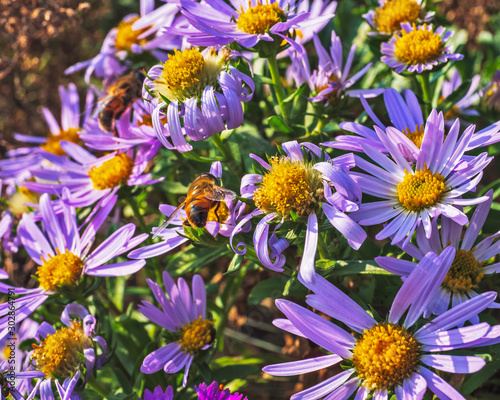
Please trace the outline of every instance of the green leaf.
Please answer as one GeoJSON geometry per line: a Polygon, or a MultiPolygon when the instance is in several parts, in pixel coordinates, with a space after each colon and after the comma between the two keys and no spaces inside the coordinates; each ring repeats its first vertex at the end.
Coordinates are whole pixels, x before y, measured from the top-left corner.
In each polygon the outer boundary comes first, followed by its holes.
{"type": "Polygon", "coordinates": [[[336,275],[363,274],[389,275],[393,275],[393,274],[375,265],[374,261],[362,260],[347,260],[349,261],[335,260],[329,261],[323,260],[319,260],[315,263],[317,268],[322,270],[324,275],[332,276],[336,275]]]}
{"type": "Polygon", "coordinates": [[[292,129],[287,125],[284,122],[279,116],[275,115],[267,119],[267,123],[274,129],[286,134],[292,133],[292,129]]]}
{"type": "Polygon", "coordinates": [[[232,273],[240,269],[244,259],[244,255],[236,254],[235,254],[232,259],[230,265],[229,264],[228,269],[224,274],[224,275],[232,273]]]}
{"type": "Polygon", "coordinates": [[[462,395],[469,395],[480,386],[487,382],[500,368],[500,361],[488,362],[480,371],[475,373],[467,378],[462,386],[461,391],[462,395]]]}
{"type": "Polygon", "coordinates": [[[254,287],[248,297],[248,304],[254,305],[258,304],[265,298],[269,297],[273,298],[277,298],[281,296],[283,292],[287,279],[284,275],[281,277],[273,277],[260,282],[254,287]]]}

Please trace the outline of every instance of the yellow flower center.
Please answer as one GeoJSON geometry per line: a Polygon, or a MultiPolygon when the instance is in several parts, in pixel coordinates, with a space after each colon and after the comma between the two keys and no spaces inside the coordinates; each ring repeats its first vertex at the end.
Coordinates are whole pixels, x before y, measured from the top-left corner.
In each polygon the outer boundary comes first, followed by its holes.
{"type": "Polygon", "coordinates": [[[8,208],[12,213],[12,214],[18,218],[22,217],[23,213],[29,213],[32,209],[24,204],[29,203],[38,204],[40,194],[31,191],[25,187],[20,187],[10,198],[8,201],[8,208]]]}
{"type": "Polygon", "coordinates": [[[254,201],[257,207],[267,213],[276,212],[285,215],[292,211],[301,216],[308,215],[314,211],[316,205],[319,201],[318,192],[313,189],[319,187],[320,179],[318,172],[310,168],[308,169],[304,164],[290,161],[286,158],[273,157],[271,160],[272,169],[264,176],[261,185],[254,193],[254,201]]]}
{"type": "MultiPolygon", "coordinates": [[[[8,346],[6,346],[3,351],[2,353],[3,357],[3,360],[8,360],[12,353],[12,349],[8,346]]],[[[15,349],[14,352],[15,354],[15,349]]]]}
{"type": "Polygon", "coordinates": [[[421,123],[421,126],[417,125],[414,131],[410,131],[410,128],[408,127],[405,129],[403,131],[410,140],[419,148],[421,147],[423,138],[425,131],[424,127],[421,123]]]}
{"type": "Polygon", "coordinates": [[[237,20],[237,27],[242,31],[251,34],[264,34],[273,26],[284,19],[285,15],[284,11],[279,7],[277,2],[270,4],[261,4],[259,1],[256,6],[252,7],[249,0],[249,9],[245,12],[242,6],[240,14],[237,20]]]}
{"type": "Polygon", "coordinates": [[[58,286],[75,284],[80,278],[83,267],[83,263],[80,258],[67,250],[66,253],[61,253],[56,249],[57,256],[49,256],[48,260],[42,259],[45,263],[43,265],[39,266],[36,273],[39,279],[40,286],[46,290],[53,290],[58,286]]]}
{"type": "Polygon", "coordinates": [[[406,169],[403,181],[397,185],[397,190],[399,202],[409,211],[419,211],[423,209],[431,207],[438,203],[446,189],[444,183],[444,179],[439,173],[433,174],[424,165],[424,170],[419,170],[414,173],[408,173],[406,169]]]}
{"type": "Polygon", "coordinates": [[[373,21],[378,33],[391,34],[401,29],[400,23],[412,23],[417,20],[420,12],[420,6],[416,1],[410,0],[387,0],[382,7],[375,10],[375,14],[373,21]]]}
{"type": "Polygon", "coordinates": [[[100,167],[92,167],[87,172],[95,188],[99,190],[102,190],[115,187],[126,182],[132,172],[133,166],[133,162],[131,158],[124,153],[121,153],[111,159],[106,161],[100,167]]]}
{"type": "Polygon", "coordinates": [[[472,251],[467,251],[462,249],[456,252],[454,260],[441,286],[451,292],[469,293],[473,287],[480,283],[485,274],[482,272],[485,261],[480,262],[475,259],[472,251]]]}
{"type": "Polygon", "coordinates": [[[435,33],[431,30],[427,30],[427,26],[425,23],[422,29],[416,29],[414,24],[412,31],[407,32],[403,29],[401,33],[401,37],[396,36],[395,47],[395,57],[399,60],[404,62],[409,65],[420,64],[426,63],[435,59],[442,53],[443,47],[442,41],[439,35],[435,33]]]}
{"type": "Polygon", "coordinates": [[[220,49],[218,54],[213,48],[205,54],[201,54],[199,50],[194,48],[182,51],[174,50],[174,55],[170,55],[168,59],[164,64],[162,73],[155,81],[155,86],[153,91],[171,101],[177,100],[182,101],[189,98],[200,96],[206,87],[216,85],[218,76],[229,60],[230,51],[226,48],[220,49]]]}
{"type": "Polygon", "coordinates": [[[179,330],[180,338],[178,342],[184,352],[194,354],[214,340],[213,327],[214,321],[208,320],[203,320],[201,316],[196,320],[185,325],[179,330]]]}
{"type": "Polygon", "coordinates": [[[132,30],[132,26],[140,17],[134,17],[129,22],[121,21],[118,26],[117,37],[116,35],[115,46],[118,50],[130,50],[133,44],[143,45],[147,42],[147,38],[138,39],[139,37],[151,27],[147,27],[139,30],[132,30]]]}
{"type": "Polygon", "coordinates": [[[84,366],[85,361],[79,354],[83,354],[85,349],[91,347],[92,343],[83,330],[79,321],[72,321],[71,327],[64,327],[53,334],[49,335],[38,345],[33,344],[34,351],[32,357],[37,370],[41,371],[48,377],[55,377],[65,379],[72,377],[80,368],[84,366]]]}
{"type": "Polygon", "coordinates": [[[365,330],[362,336],[357,342],[354,349],[352,361],[355,369],[359,376],[363,381],[363,386],[371,390],[376,389],[389,389],[401,383],[415,371],[419,360],[419,350],[420,346],[415,337],[403,327],[396,324],[378,323],[369,330],[365,330]]]}
{"type": "Polygon", "coordinates": [[[42,145],[41,144],[41,148],[46,151],[55,155],[62,156],[66,154],[60,145],[60,140],[68,141],[76,144],[80,143],[80,139],[79,135],[80,129],[78,128],[70,128],[65,131],[61,131],[58,135],[54,135],[50,134],[47,142],[42,145]]]}

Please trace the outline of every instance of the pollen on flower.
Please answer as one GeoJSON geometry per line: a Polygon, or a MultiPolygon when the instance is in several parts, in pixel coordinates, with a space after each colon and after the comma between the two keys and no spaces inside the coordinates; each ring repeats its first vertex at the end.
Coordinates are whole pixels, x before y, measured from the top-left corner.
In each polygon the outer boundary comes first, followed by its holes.
{"type": "Polygon", "coordinates": [[[170,55],[168,60],[164,63],[162,73],[155,81],[153,91],[172,101],[176,100],[183,101],[189,98],[200,96],[206,87],[215,85],[217,82],[217,77],[224,68],[229,60],[230,52],[228,48],[221,48],[218,53],[212,48],[203,55],[198,49],[193,48],[182,51],[174,50],[174,55],[170,55]]]}
{"type": "Polygon", "coordinates": [[[43,373],[48,377],[55,377],[65,379],[72,377],[86,362],[79,354],[84,354],[84,350],[92,345],[91,341],[86,335],[79,321],[72,321],[71,326],[62,328],[54,333],[49,335],[38,345],[32,344],[34,351],[32,355],[32,359],[37,370],[43,373]]]}
{"type": "Polygon", "coordinates": [[[71,285],[76,283],[80,277],[83,267],[83,263],[79,257],[67,250],[65,253],[61,253],[56,249],[56,256],[49,256],[48,260],[42,259],[45,263],[38,267],[36,274],[38,276],[41,287],[47,290],[52,290],[61,285],[71,285]]]}
{"type": "Polygon", "coordinates": [[[376,389],[389,389],[399,384],[399,385],[415,371],[420,358],[419,353],[420,345],[413,335],[403,327],[396,324],[378,323],[369,330],[365,330],[362,336],[357,342],[354,349],[352,361],[355,369],[366,388],[371,390],[376,389]]]}
{"type": "Polygon", "coordinates": [[[433,174],[428,170],[426,164],[423,170],[418,170],[413,173],[409,173],[405,169],[405,175],[402,182],[397,185],[397,190],[399,202],[409,211],[419,211],[426,208],[430,208],[440,201],[441,197],[446,190],[444,179],[439,173],[433,174]]]}
{"type": "Polygon", "coordinates": [[[80,143],[79,131],[80,132],[79,128],[69,128],[68,130],[62,131],[57,135],[50,134],[47,142],[42,145],[41,144],[41,148],[46,151],[55,155],[62,156],[66,154],[60,145],[60,140],[68,141],[74,143],[80,143]]]}
{"type": "Polygon", "coordinates": [[[390,34],[400,30],[401,29],[400,24],[405,22],[412,23],[418,19],[421,9],[419,4],[413,0],[387,0],[382,7],[375,10],[375,14],[373,21],[376,28],[379,33],[390,34]]]}
{"type": "Polygon", "coordinates": [[[443,52],[443,44],[440,36],[432,31],[432,29],[428,30],[425,23],[421,29],[416,29],[415,25],[413,25],[413,31],[407,32],[403,29],[401,33],[401,37],[396,36],[395,47],[395,57],[408,65],[423,64],[437,59],[443,52]]]}
{"type": "Polygon", "coordinates": [[[285,15],[284,11],[279,7],[278,2],[263,4],[259,1],[253,8],[249,0],[249,7],[245,12],[241,6],[241,10],[240,15],[237,20],[237,27],[242,31],[251,34],[264,34],[270,28],[279,22],[282,21],[285,15]]]}
{"type": "Polygon", "coordinates": [[[133,161],[127,154],[121,153],[111,159],[106,161],[100,167],[92,167],[87,172],[95,188],[99,190],[102,190],[115,187],[127,181],[132,172],[133,166],[133,161]]]}
{"type": "Polygon", "coordinates": [[[307,171],[305,166],[300,163],[295,162],[291,162],[286,158],[273,157],[271,160],[272,169],[264,176],[261,185],[254,193],[254,201],[257,207],[266,212],[278,212],[285,215],[293,211],[299,216],[306,215],[312,212],[316,201],[315,197],[315,193],[308,181],[307,171]]]}
{"type": "Polygon", "coordinates": [[[180,338],[178,342],[182,349],[184,351],[190,354],[194,354],[214,340],[213,329],[214,321],[208,320],[203,320],[201,316],[199,318],[185,325],[179,330],[180,338]]]}
{"type": "Polygon", "coordinates": [[[404,132],[408,138],[409,139],[419,148],[421,147],[423,138],[425,131],[424,127],[421,123],[421,125],[416,125],[415,130],[411,131],[409,127],[403,130],[403,134],[404,132]]]}
{"type": "Polygon", "coordinates": [[[222,202],[215,202],[214,205],[216,205],[211,207],[208,213],[207,220],[208,221],[214,221],[222,223],[226,221],[228,219],[229,215],[229,210],[227,206],[224,201],[220,201],[222,202]]]}
{"type": "Polygon", "coordinates": [[[133,44],[143,45],[147,42],[147,38],[138,39],[140,36],[150,28],[148,27],[138,30],[132,30],[132,26],[140,17],[135,17],[127,21],[121,21],[118,26],[116,38],[115,43],[115,47],[119,50],[130,50],[133,44]]]}
{"type": "Polygon", "coordinates": [[[454,260],[442,284],[443,288],[454,293],[467,293],[471,291],[473,287],[478,285],[484,276],[483,267],[485,261],[481,262],[477,261],[472,251],[467,251],[462,249],[456,252],[454,260]]]}

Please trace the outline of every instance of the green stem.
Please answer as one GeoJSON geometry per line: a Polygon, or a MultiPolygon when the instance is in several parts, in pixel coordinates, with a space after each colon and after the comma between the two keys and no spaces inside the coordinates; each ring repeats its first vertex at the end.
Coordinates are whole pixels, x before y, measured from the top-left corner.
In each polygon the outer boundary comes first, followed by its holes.
{"type": "Polygon", "coordinates": [[[91,376],[88,382],[87,383],[88,386],[97,393],[105,398],[108,398],[110,395],[110,393],[102,387],[95,377],[91,376]]]}
{"type": "Polygon", "coordinates": [[[138,222],[141,229],[144,233],[149,233],[147,226],[141,213],[140,212],[138,205],[134,198],[131,197],[127,197],[126,199],[128,203],[131,207],[134,213],[134,215],[138,222]]]}
{"type": "Polygon", "coordinates": [[[322,128],[323,130],[324,122],[323,118],[320,117],[318,122],[315,128],[314,129],[308,136],[315,136],[321,134],[322,128]]]}
{"type": "Polygon", "coordinates": [[[422,88],[422,93],[424,102],[424,106],[425,116],[429,115],[430,111],[432,96],[431,98],[430,83],[430,76],[428,72],[423,72],[423,73],[415,75],[422,88]]]}
{"type": "Polygon", "coordinates": [[[285,90],[280,77],[276,55],[267,57],[268,65],[276,95],[284,122],[288,125],[289,119],[289,111],[284,101],[286,97],[285,90]]]}

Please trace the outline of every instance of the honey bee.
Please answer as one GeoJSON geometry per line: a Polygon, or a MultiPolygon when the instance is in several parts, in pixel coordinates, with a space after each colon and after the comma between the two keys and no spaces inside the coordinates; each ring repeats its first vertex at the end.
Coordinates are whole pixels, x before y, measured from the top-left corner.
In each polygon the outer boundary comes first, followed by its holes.
{"type": "Polygon", "coordinates": [[[100,100],[98,119],[99,127],[103,130],[109,132],[115,132],[115,121],[121,117],[128,107],[132,106],[133,102],[142,97],[142,87],[145,77],[143,73],[139,71],[131,71],[130,73],[117,79],[107,90],[107,96],[100,100]]]}
{"type": "Polygon", "coordinates": [[[233,199],[237,197],[236,193],[228,189],[219,186],[218,180],[212,173],[202,173],[195,179],[189,187],[186,198],[159,228],[153,236],[153,239],[160,234],[171,222],[178,214],[181,209],[185,208],[187,218],[184,222],[185,226],[205,228],[210,210],[216,215],[218,220],[219,216],[217,213],[223,200],[228,199],[233,199]]]}

